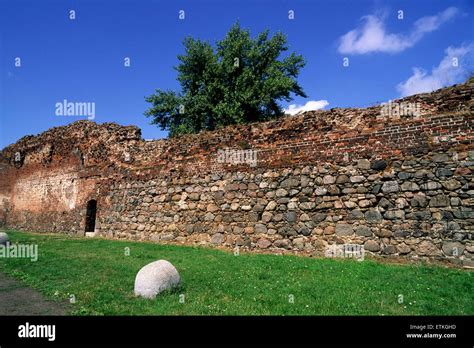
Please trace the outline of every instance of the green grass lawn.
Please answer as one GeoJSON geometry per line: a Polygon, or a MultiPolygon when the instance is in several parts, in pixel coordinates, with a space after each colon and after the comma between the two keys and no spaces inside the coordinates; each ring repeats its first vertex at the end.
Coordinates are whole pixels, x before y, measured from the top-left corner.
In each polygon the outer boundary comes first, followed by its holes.
{"type": "Polygon", "coordinates": [[[232,253],[208,248],[161,245],[151,243],[74,238],[63,235],[38,234],[8,231],[12,242],[38,244],[39,252],[38,261],[34,262],[28,259],[0,258],[0,270],[39,290],[47,298],[65,302],[72,293],[76,299],[76,303],[71,305],[71,314],[82,315],[326,315],[474,315],[474,273],[470,271],[423,265],[402,265],[386,264],[367,259],[363,261],[254,254],[241,254],[237,257],[232,253]],[[161,294],[154,300],[135,298],[133,292],[135,275],[142,266],[159,259],[166,259],[176,267],[182,278],[182,286],[174,291],[161,294]],[[130,256],[125,256],[125,247],[130,248],[130,256]]]}

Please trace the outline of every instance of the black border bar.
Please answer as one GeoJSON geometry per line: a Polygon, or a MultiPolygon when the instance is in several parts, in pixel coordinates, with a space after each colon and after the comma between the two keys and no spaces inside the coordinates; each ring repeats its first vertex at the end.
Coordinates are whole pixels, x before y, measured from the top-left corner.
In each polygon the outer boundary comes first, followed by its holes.
{"type": "Polygon", "coordinates": [[[280,344],[287,346],[301,345],[356,346],[376,345],[381,346],[457,346],[474,347],[474,316],[376,316],[353,317],[345,316],[283,316],[275,317],[267,316],[239,317],[227,316],[223,317],[211,316],[160,316],[134,317],[130,316],[90,317],[1,316],[0,321],[0,348],[20,346],[70,346],[113,345],[142,346],[147,344],[156,346],[181,345],[204,345],[253,344],[259,345],[280,344]],[[55,340],[51,342],[46,338],[19,338],[19,326],[27,323],[37,325],[55,325],[55,340]],[[429,334],[422,338],[408,338],[406,334],[429,334]],[[440,334],[446,334],[452,337],[434,338],[440,334]]]}

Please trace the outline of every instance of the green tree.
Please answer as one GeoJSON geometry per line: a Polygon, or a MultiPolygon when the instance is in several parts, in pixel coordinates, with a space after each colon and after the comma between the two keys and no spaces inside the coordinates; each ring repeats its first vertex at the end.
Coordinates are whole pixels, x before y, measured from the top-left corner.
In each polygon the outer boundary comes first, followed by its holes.
{"type": "Polygon", "coordinates": [[[278,102],[282,100],[288,101],[292,100],[291,93],[299,96],[307,97],[295,79],[305,64],[303,57],[294,53],[288,54],[284,59],[279,59],[281,53],[288,50],[286,37],[280,32],[269,38],[268,29],[252,39],[249,31],[240,27],[239,23],[235,23],[224,39],[217,42],[215,49],[208,43],[198,39],[186,38],[184,42],[185,54],[177,56],[180,62],[176,69],[178,73],[178,80],[181,86],[181,92],[167,91],[157,89],[155,93],[145,98],[152,105],[144,114],[152,119],[151,123],[169,131],[170,136],[191,133],[197,133],[203,130],[212,130],[232,124],[240,124],[277,118],[283,115],[282,109],[278,102]]]}

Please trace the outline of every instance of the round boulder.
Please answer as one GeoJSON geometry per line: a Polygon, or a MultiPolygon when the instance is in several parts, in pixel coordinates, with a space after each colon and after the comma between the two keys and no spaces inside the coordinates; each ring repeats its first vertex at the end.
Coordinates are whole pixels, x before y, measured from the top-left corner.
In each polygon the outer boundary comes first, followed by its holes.
{"type": "Polygon", "coordinates": [[[135,296],[140,296],[149,299],[154,299],[156,295],[166,290],[169,290],[179,285],[180,281],[180,277],[175,267],[169,262],[165,260],[159,260],[148,264],[142,268],[140,270],[136,275],[134,289],[135,296]]]}
{"type": "Polygon", "coordinates": [[[6,244],[9,240],[9,236],[4,232],[0,232],[0,245],[6,245],[6,244]]]}

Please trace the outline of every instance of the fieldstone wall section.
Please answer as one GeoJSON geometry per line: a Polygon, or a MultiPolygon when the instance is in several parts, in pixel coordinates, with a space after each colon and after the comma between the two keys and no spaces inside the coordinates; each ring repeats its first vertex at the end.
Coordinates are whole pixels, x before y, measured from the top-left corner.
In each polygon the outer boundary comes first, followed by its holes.
{"type": "Polygon", "coordinates": [[[450,257],[469,265],[474,255],[472,237],[474,232],[473,189],[471,170],[474,163],[474,151],[468,153],[430,154],[424,157],[413,157],[393,161],[360,159],[344,166],[328,164],[279,170],[217,174],[193,178],[177,177],[158,180],[135,181],[112,185],[107,198],[110,202],[100,228],[111,238],[130,238],[138,240],[171,241],[263,249],[283,249],[321,255],[329,244],[364,244],[365,250],[383,255],[398,255],[436,257],[450,257]]]}
{"type": "Polygon", "coordinates": [[[463,266],[474,267],[474,145],[473,99],[474,79],[463,84],[403,99],[398,102],[419,103],[422,115],[413,116],[381,117],[380,106],[363,109],[336,109],[314,112],[263,123],[231,127],[213,132],[155,141],[144,141],[138,128],[81,121],[34,136],[25,137],[0,152],[0,225],[27,230],[84,234],[86,207],[89,200],[97,200],[96,233],[105,237],[162,242],[214,245],[222,247],[322,255],[329,244],[362,244],[367,252],[389,257],[446,259],[463,266]],[[254,150],[257,154],[257,165],[217,162],[218,150],[226,148],[254,150]]]}

